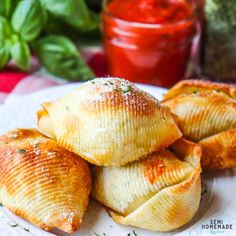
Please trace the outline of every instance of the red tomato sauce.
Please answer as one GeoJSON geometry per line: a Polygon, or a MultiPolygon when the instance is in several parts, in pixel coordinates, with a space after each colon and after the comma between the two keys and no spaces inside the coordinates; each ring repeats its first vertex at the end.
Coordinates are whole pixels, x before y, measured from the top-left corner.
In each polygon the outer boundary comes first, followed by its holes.
{"type": "Polygon", "coordinates": [[[106,8],[102,14],[104,38],[104,44],[108,62],[109,74],[112,76],[122,77],[135,82],[147,83],[167,87],[172,85],[184,77],[190,53],[192,39],[194,34],[194,25],[193,10],[190,4],[184,0],[113,0],[108,2],[106,8]]]}
{"type": "Polygon", "coordinates": [[[192,14],[192,10],[189,4],[182,0],[112,0],[108,5],[108,11],[114,16],[121,19],[132,22],[148,23],[155,24],[160,24],[177,23],[182,20],[189,18],[192,14]]]}

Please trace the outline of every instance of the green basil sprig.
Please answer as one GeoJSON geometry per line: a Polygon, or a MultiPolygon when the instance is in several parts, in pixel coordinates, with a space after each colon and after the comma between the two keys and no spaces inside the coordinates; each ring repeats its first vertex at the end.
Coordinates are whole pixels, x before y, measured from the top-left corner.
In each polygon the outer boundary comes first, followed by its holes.
{"type": "Polygon", "coordinates": [[[20,0],[0,0],[0,15],[7,18],[10,18],[15,8],[15,7],[19,1],[20,0]]]}
{"type": "Polygon", "coordinates": [[[1,39],[0,40],[0,69],[1,69],[8,63],[10,55],[8,47],[7,47],[5,42],[1,39]]]}
{"type": "MultiPolygon", "coordinates": [[[[92,78],[94,74],[82,59],[76,47],[70,39],[61,35],[53,35],[50,29],[54,28],[72,30],[68,37],[73,38],[72,35],[78,37],[78,33],[86,32],[97,27],[98,23],[98,16],[91,11],[86,4],[86,0],[0,0],[0,70],[12,59],[19,68],[26,71],[30,68],[30,49],[34,50],[37,57],[44,67],[51,73],[57,76],[71,80],[87,80],[92,78]],[[49,22],[50,19],[54,21],[49,22]]],[[[60,30],[60,34],[67,34],[63,30],[60,30]]]]}
{"type": "Polygon", "coordinates": [[[28,70],[30,66],[30,50],[28,45],[19,35],[14,32],[13,31],[9,23],[5,17],[0,16],[0,69],[4,67],[8,62],[11,56],[17,67],[18,67],[23,70],[28,70]]]}
{"type": "Polygon", "coordinates": [[[49,36],[39,40],[33,44],[34,51],[41,62],[48,71],[53,74],[60,77],[65,78],[72,80],[87,80],[93,78],[94,74],[86,65],[72,41],[67,38],[63,36],[53,35],[54,36],[49,36]]]}
{"type": "Polygon", "coordinates": [[[35,39],[41,32],[45,23],[46,19],[46,13],[39,1],[35,0],[24,0],[19,2],[16,9],[13,14],[11,21],[12,27],[14,31],[20,34],[21,38],[27,41],[31,41],[35,39]]]}
{"type": "Polygon", "coordinates": [[[21,69],[25,71],[26,71],[29,69],[30,65],[30,50],[28,44],[23,40],[18,38],[14,41],[16,42],[11,46],[10,53],[12,58],[16,65],[17,66],[21,69]]]}
{"type": "Polygon", "coordinates": [[[8,21],[5,17],[0,16],[0,40],[4,39],[5,40],[10,38],[12,33],[11,32],[11,27],[8,21]]]}
{"type": "Polygon", "coordinates": [[[0,17],[0,69],[4,67],[8,62],[10,58],[10,42],[9,40],[11,36],[11,29],[9,24],[6,18],[1,16],[0,17]]]}
{"type": "Polygon", "coordinates": [[[68,24],[74,27],[78,30],[83,32],[96,28],[98,25],[98,17],[91,10],[90,11],[86,5],[84,0],[40,0],[40,1],[45,8],[52,14],[56,16],[60,19],[61,19],[68,24]]]}

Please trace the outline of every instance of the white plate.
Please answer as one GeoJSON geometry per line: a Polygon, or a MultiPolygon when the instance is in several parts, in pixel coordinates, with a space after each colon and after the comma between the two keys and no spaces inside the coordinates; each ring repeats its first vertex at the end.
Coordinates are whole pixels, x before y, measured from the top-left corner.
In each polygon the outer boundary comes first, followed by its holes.
{"type": "MultiPolygon", "coordinates": [[[[144,236],[175,235],[181,236],[188,235],[194,236],[197,235],[219,235],[236,236],[236,169],[230,169],[232,170],[206,172],[202,174],[203,185],[202,192],[202,198],[199,210],[193,220],[187,225],[171,233],[165,233],[151,232],[132,227],[127,227],[116,224],[106,213],[99,203],[92,200],[86,213],[80,230],[72,235],[75,236],[127,236],[144,236]],[[233,229],[204,229],[204,227],[210,227],[211,220],[218,220],[221,227],[232,224],[233,229]]],[[[0,133],[3,133],[11,129],[19,127],[36,127],[36,112],[39,108],[42,102],[54,100],[71,91],[80,85],[80,83],[56,87],[44,90],[24,96],[9,99],[2,109],[1,114],[0,133]]],[[[55,230],[51,233],[48,233],[15,216],[3,207],[0,207],[0,236],[27,235],[47,236],[52,235],[69,235],[55,230]]],[[[137,85],[142,89],[150,93],[161,100],[163,94],[166,90],[161,88],[144,85],[137,85]]]]}

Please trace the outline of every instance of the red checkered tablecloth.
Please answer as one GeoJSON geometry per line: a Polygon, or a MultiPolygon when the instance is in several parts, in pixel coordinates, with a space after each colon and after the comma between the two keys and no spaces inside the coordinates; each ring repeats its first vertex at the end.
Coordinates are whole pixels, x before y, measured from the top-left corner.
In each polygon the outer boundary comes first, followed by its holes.
{"type": "MultiPolygon", "coordinates": [[[[22,72],[18,70],[12,65],[0,72],[0,103],[3,103],[9,95],[22,95],[30,93],[39,90],[49,87],[64,84],[69,82],[65,80],[53,77],[53,76],[48,74],[43,68],[42,69],[33,57],[33,64],[31,72],[29,73],[22,72]]],[[[95,73],[97,77],[101,77],[106,75],[106,65],[104,53],[101,48],[97,47],[92,47],[88,48],[84,48],[81,52],[85,60],[95,73]]]]}

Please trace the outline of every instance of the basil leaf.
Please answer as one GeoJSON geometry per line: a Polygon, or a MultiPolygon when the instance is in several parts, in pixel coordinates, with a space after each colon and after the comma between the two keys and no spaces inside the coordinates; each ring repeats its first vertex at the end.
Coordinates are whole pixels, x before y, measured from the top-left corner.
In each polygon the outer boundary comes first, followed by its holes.
{"type": "Polygon", "coordinates": [[[65,22],[73,27],[83,33],[83,32],[87,32],[95,29],[98,28],[99,23],[99,19],[98,15],[93,12],[94,11],[88,10],[90,18],[86,21],[81,22],[72,18],[69,17],[64,19],[65,22]]]}
{"type": "Polygon", "coordinates": [[[30,50],[27,44],[24,40],[20,39],[17,41],[12,45],[10,50],[11,56],[16,65],[16,66],[25,71],[29,69],[30,65],[30,50]]]}
{"type": "Polygon", "coordinates": [[[96,27],[97,27],[98,23],[93,16],[86,5],[86,3],[82,0],[40,0],[40,1],[45,8],[54,15],[60,17],[60,19],[79,30],[83,31],[87,31],[96,27]]]}
{"type": "Polygon", "coordinates": [[[10,25],[5,17],[0,16],[0,38],[1,40],[5,39],[10,38],[12,33],[11,34],[11,29],[10,25]]]}
{"type": "Polygon", "coordinates": [[[40,1],[44,7],[52,13],[56,15],[72,17],[79,17],[81,21],[82,20],[88,20],[89,18],[88,8],[83,0],[66,0],[68,1],[62,0],[40,0],[40,1]]]}
{"type": "Polygon", "coordinates": [[[10,26],[6,18],[1,16],[0,17],[0,69],[1,69],[8,63],[10,56],[10,51],[9,51],[11,35],[12,34],[10,26]]]}
{"type": "Polygon", "coordinates": [[[49,36],[41,39],[33,44],[34,51],[41,62],[48,71],[49,72],[56,76],[64,78],[71,80],[85,80],[92,79],[94,75],[92,72],[83,60],[74,44],[67,38],[62,36],[58,36],[49,36]]]}
{"type": "Polygon", "coordinates": [[[13,28],[15,32],[19,33],[23,39],[27,41],[31,41],[35,39],[41,32],[43,27],[46,20],[46,13],[45,11],[38,0],[24,0],[19,2],[15,11],[13,14],[11,22],[13,28]]]}
{"type": "Polygon", "coordinates": [[[10,18],[16,5],[19,0],[0,0],[0,15],[6,17],[6,18],[10,18]]]}
{"type": "Polygon", "coordinates": [[[8,47],[6,43],[5,44],[3,40],[0,40],[0,69],[1,69],[8,63],[10,56],[9,48],[8,47]]]}

